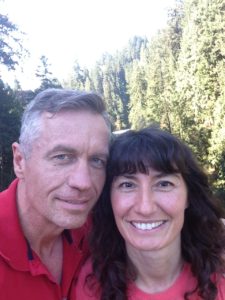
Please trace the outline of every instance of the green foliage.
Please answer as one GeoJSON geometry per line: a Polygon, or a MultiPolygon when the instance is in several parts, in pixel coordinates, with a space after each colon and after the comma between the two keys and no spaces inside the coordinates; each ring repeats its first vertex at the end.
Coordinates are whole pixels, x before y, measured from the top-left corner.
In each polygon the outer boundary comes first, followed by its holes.
{"type": "Polygon", "coordinates": [[[76,60],[73,67],[73,74],[70,79],[69,82],[66,83],[67,86],[68,84],[71,88],[79,90],[84,90],[89,91],[94,89],[94,85],[93,84],[92,79],[89,74],[89,70],[85,68],[82,68],[76,60]]]}
{"type": "Polygon", "coordinates": [[[11,181],[14,176],[12,165],[12,155],[11,144],[18,139],[19,133],[20,121],[20,117],[23,109],[21,103],[17,100],[14,92],[0,80],[0,105],[1,109],[0,110],[0,190],[6,188],[11,181]]]}
{"type": "Polygon", "coordinates": [[[114,60],[111,55],[105,54],[102,61],[99,64],[101,68],[102,72],[102,84],[103,96],[105,100],[107,108],[109,112],[112,117],[116,130],[126,128],[128,125],[128,114],[127,112],[128,96],[126,92],[127,88],[127,84],[125,76],[125,71],[117,56],[114,60]]]}
{"type": "Polygon", "coordinates": [[[218,117],[218,113],[215,114],[215,108],[224,111],[219,102],[220,95],[224,88],[223,80],[221,76],[224,76],[224,50],[221,46],[224,42],[223,34],[225,25],[224,10],[224,1],[214,1],[202,0],[197,2],[190,0],[186,2],[185,13],[184,31],[181,43],[181,51],[179,57],[179,63],[176,82],[178,97],[178,104],[180,108],[181,121],[180,126],[181,137],[187,141],[193,148],[203,163],[211,170],[210,166],[215,165],[212,160],[212,154],[209,154],[215,146],[215,140],[211,137],[217,135],[215,131],[218,117]]]}
{"type": "Polygon", "coordinates": [[[191,0],[181,1],[177,0],[175,6],[168,11],[168,25],[149,41],[139,37],[134,37],[123,50],[115,55],[105,54],[90,73],[95,90],[101,93],[104,97],[109,111],[113,118],[116,130],[128,127],[139,128],[153,122],[158,124],[179,136],[189,144],[199,159],[208,170],[214,180],[214,185],[218,188],[225,187],[225,138],[224,133],[225,121],[225,73],[225,42],[224,37],[225,19],[224,15],[225,5],[224,0],[191,0]]]}
{"type": "Polygon", "coordinates": [[[48,88],[60,88],[62,87],[57,78],[54,77],[50,69],[51,68],[51,64],[48,62],[48,58],[44,55],[40,57],[40,64],[37,68],[36,73],[36,77],[38,77],[39,78],[41,82],[40,87],[35,90],[36,95],[39,92],[48,88]]]}
{"type": "Polygon", "coordinates": [[[97,61],[93,69],[89,71],[85,68],[82,68],[76,60],[74,66],[74,71],[69,81],[66,85],[76,89],[85,90],[89,89],[95,91],[101,95],[102,95],[105,100],[108,112],[111,115],[115,130],[125,129],[130,127],[129,114],[130,106],[129,84],[130,78],[134,76],[132,73],[134,62],[140,60],[142,52],[143,52],[148,40],[140,37],[135,37],[129,41],[128,46],[120,52],[118,51],[114,56],[108,53],[104,54],[99,61],[97,61]]]}
{"type": "Polygon", "coordinates": [[[0,14],[0,64],[2,64],[6,66],[9,70],[14,70],[16,65],[18,65],[19,61],[24,53],[25,53],[25,51],[22,45],[22,41],[21,39],[23,34],[19,31],[17,26],[11,22],[8,18],[8,16],[0,14]]]}
{"type": "MultiPolygon", "coordinates": [[[[146,38],[136,36],[128,42],[127,46],[114,54],[105,53],[90,70],[81,66],[75,61],[72,74],[66,84],[67,87],[82,90],[92,90],[102,95],[105,100],[108,111],[112,118],[115,130],[130,128],[139,128],[148,125],[153,122],[177,135],[189,144],[203,165],[208,171],[215,188],[220,194],[225,188],[225,38],[224,34],[225,22],[225,0],[177,0],[172,8],[168,10],[168,18],[167,25],[150,40],[146,38]]],[[[59,82],[52,75],[47,58],[42,56],[40,65],[37,71],[37,75],[41,80],[41,87],[34,92],[50,87],[60,87],[59,82]]],[[[7,114],[12,115],[10,108],[14,105],[16,96],[3,85],[1,98],[6,100],[7,105],[2,102],[4,114],[0,117],[5,119],[7,114]]],[[[10,23],[4,23],[0,15],[4,28],[10,27],[10,23]]],[[[4,129],[6,134],[14,138],[11,132],[4,129]]],[[[31,94],[22,95],[29,101],[31,94]]],[[[0,56],[3,48],[0,43],[0,56]]],[[[13,63],[8,62],[8,65],[14,67],[13,63]]],[[[0,26],[0,40],[2,35],[0,26]]],[[[1,165],[3,160],[1,153],[1,165]]],[[[19,112],[19,108],[15,111],[19,112]]]]}
{"type": "Polygon", "coordinates": [[[146,121],[146,100],[147,82],[144,68],[137,63],[133,65],[133,69],[131,75],[130,74],[129,87],[130,101],[129,105],[130,107],[129,120],[132,125],[132,128],[140,128],[144,126],[146,121]]]}

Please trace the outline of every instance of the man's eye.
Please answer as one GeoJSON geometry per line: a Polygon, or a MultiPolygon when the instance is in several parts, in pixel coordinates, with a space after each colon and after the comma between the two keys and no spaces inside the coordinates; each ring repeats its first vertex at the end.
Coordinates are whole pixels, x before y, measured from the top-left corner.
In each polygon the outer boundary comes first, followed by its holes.
{"type": "Polygon", "coordinates": [[[64,154],[61,154],[54,156],[54,158],[60,160],[64,160],[68,159],[68,155],[64,154]]]}
{"type": "Polygon", "coordinates": [[[72,156],[68,154],[58,154],[53,157],[53,161],[55,161],[57,163],[66,163],[71,161],[72,160],[72,156]]]}
{"type": "Polygon", "coordinates": [[[105,168],[106,164],[106,161],[102,159],[97,157],[93,157],[91,161],[92,161],[92,165],[97,168],[105,168]]]}
{"type": "Polygon", "coordinates": [[[54,158],[61,160],[63,160],[67,158],[67,155],[63,154],[58,154],[60,155],[56,155],[54,158]]]}

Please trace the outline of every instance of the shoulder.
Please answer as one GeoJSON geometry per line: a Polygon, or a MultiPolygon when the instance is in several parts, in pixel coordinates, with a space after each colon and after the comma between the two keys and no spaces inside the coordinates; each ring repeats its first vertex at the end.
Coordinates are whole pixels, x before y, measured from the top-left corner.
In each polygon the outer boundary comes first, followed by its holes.
{"type": "Polygon", "coordinates": [[[89,300],[87,299],[96,300],[100,299],[100,294],[99,285],[95,279],[91,277],[91,280],[88,280],[88,275],[92,274],[92,263],[90,258],[89,258],[82,267],[77,280],[73,285],[72,294],[71,300],[80,299],[82,299],[89,300]]]}
{"type": "Polygon", "coordinates": [[[92,267],[92,263],[90,258],[88,258],[84,264],[81,269],[81,271],[79,275],[79,278],[83,280],[84,282],[85,280],[87,275],[91,274],[93,270],[92,267]]]}
{"type": "Polygon", "coordinates": [[[12,201],[15,201],[16,197],[16,194],[18,182],[20,180],[16,179],[9,185],[9,187],[1,192],[0,193],[0,200],[2,201],[4,199],[12,199],[12,201]]]}
{"type": "Polygon", "coordinates": [[[219,281],[217,286],[218,290],[218,300],[222,300],[225,299],[225,272],[221,277],[219,281]]]}
{"type": "Polygon", "coordinates": [[[77,285],[78,286],[83,288],[86,284],[87,279],[88,275],[92,274],[93,271],[91,259],[90,258],[87,260],[86,261],[82,267],[80,272],[78,276],[77,285]]]}

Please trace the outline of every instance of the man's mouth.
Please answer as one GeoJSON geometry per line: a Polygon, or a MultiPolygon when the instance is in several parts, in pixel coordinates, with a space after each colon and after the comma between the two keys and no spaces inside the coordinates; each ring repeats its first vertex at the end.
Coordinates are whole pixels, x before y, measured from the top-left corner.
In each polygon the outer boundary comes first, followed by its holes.
{"type": "Polygon", "coordinates": [[[72,199],[60,198],[56,198],[63,204],[68,205],[69,208],[69,205],[72,209],[72,207],[77,208],[84,208],[88,206],[89,201],[86,199],[72,199]]]}

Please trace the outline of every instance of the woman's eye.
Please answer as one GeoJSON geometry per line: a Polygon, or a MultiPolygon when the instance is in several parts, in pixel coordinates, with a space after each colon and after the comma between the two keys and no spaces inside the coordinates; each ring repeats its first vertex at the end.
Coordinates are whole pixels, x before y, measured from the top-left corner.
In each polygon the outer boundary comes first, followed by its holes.
{"type": "Polygon", "coordinates": [[[163,180],[164,181],[159,181],[156,185],[156,187],[160,189],[161,190],[163,190],[168,191],[172,189],[174,185],[173,183],[169,181],[163,180]]]}
{"type": "Polygon", "coordinates": [[[165,187],[173,185],[172,184],[172,183],[168,181],[163,181],[159,183],[160,185],[165,187]]]}
{"type": "Polygon", "coordinates": [[[119,187],[124,188],[130,188],[134,187],[134,184],[131,182],[123,182],[119,184],[119,187]]]}

